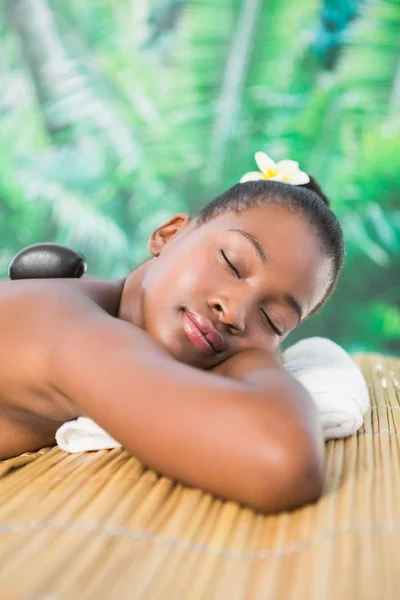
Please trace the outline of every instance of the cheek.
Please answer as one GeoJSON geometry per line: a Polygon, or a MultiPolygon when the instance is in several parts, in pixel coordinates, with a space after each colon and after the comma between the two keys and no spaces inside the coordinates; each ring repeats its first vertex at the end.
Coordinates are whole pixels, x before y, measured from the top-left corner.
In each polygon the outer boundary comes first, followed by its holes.
{"type": "Polygon", "coordinates": [[[166,261],[160,264],[158,270],[151,279],[145,289],[146,321],[149,325],[156,322],[158,327],[165,328],[168,318],[177,313],[181,306],[190,306],[194,308],[203,301],[209,292],[212,274],[214,272],[210,267],[210,261],[207,257],[205,252],[198,252],[194,255],[188,255],[178,261],[166,261]]]}
{"type": "Polygon", "coordinates": [[[195,295],[203,294],[209,285],[212,277],[213,270],[209,260],[205,252],[197,252],[186,256],[186,257],[170,267],[163,278],[163,287],[168,298],[174,298],[176,301],[184,303],[185,298],[189,298],[195,295]]]}
{"type": "Polygon", "coordinates": [[[184,270],[180,270],[177,276],[179,283],[179,289],[184,293],[188,295],[202,293],[208,286],[213,276],[213,270],[209,260],[207,260],[205,255],[203,254],[194,259],[190,259],[186,262],[184,270]]]}

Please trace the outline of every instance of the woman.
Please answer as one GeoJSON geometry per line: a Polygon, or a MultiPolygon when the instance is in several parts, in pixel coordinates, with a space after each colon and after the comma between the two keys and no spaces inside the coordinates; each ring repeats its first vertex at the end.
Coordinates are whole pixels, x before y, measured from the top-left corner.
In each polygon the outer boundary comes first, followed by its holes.
{"type": "Polygon", "coordinates": [[[323,490],[324,446],[320,423],[310,394],[283,368],[279,358],[280,344],[298,324],[311,316],[330,298],[336,286],[344,258],[343,232],[318,184],[307,176],[308,184],[274,181],[266,174],[256,182],[250,176],[208,204],[192,219],[186,214],[175,215],[151,234],[148,246],[152,257],[133,270],[126,278],[114,281],[61,279],[2,282],[0,290],[2,344],[0,366],[0,413],[1,427],[0,458],[5,458],[55,443],[54,435],[61,423],[85,415],[94,420],[144,464],[166,476],[264,511],[286,510],[316,500],[323,490]]]}

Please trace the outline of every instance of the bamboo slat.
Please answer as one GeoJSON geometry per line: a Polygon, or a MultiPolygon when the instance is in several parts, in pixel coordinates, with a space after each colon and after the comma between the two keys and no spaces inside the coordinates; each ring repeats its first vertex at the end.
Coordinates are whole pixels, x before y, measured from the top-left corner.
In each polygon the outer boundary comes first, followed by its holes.
{"type": "Polygon", "coordinates": [[[0,600],[126,599],[167,600],[340,600],[395,600],[400,596],[400,570],[396,565],[400,544],[400,359],[376,354],[358,354],[353,357],[366,377],[371,397],[371,408],[366,415],[363,427],[352,437],[327,442],[324,494],[317,502],[297,510],[267,516],[233,502],[226,502],[198,489],[182,486],[145,468],[122,448],[70,455],[53,447],[0,462],[0,600]]]}

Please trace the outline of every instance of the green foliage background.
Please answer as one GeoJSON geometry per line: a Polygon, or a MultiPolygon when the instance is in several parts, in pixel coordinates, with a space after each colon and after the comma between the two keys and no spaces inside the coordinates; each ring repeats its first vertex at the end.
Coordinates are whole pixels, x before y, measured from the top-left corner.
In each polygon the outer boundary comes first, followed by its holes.
{"type": "Polygon", "coordinates": [[[81,251],[87,258],[90,275],[108,278],[124,276],[130,268],[148,256],[147,239],[151,230],[176,211],[193,212],[236,182],[244,172],[254,169],[254,151],[264,150],[276,160],[292,158],[321,182],[345,231],[348,257],[337,292],[322,310],[290,335],[285,345],[315,334],[332,338],[350,351],[373,351],[400,354],[400,202],[400,0],[122,0],[6,0],[0,7],[0,276],[7,277],[9,261],[23,246],[41,241],[57,241],[81,251]]]}

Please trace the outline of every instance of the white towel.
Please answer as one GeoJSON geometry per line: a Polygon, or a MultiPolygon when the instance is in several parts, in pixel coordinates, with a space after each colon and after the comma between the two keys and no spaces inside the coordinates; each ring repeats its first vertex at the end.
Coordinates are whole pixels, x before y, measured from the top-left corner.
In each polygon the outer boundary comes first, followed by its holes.
{"type": "MultiPolygon", "coordinates": [[[[284,366],[309,392],[315,403],[321,418],[325,439],[346,437],[356,432],[363,423],[363,417],[369,406],[369,393],[362,372],[347,352],[336,343],[326,338],[314,337],[299,341],[284,351],[282,357],[284,366]]],[[[71,453],[104,449],[118,448],[122,446],[91,419],[87,417],[80,418],[64,423],[56,432],[56,442],[61,449],[71,453]]]]}
{"type": "Polygon", "coordinates": [[[284,366],[307,390],[315,402],[322,422],[325,439],[346,437],[356,432],[363,425],[363,417],[369,408],[370,402],[368,390],[362,372],[347,352],[336,343],[326,338],[318,337],[313,337],[299,341],[284,352],[282,357],[284,366]]]}
{"type": "Polygon", "coordinates": [[[78,419],[69,421],[63,424],[56,432],[55,436],[57,444],[61,449],[71,453],[105,449],[119,448],[122,445],[114,439],[105,431],[91,419],[87,417],[79,417],[78,419]]]}

